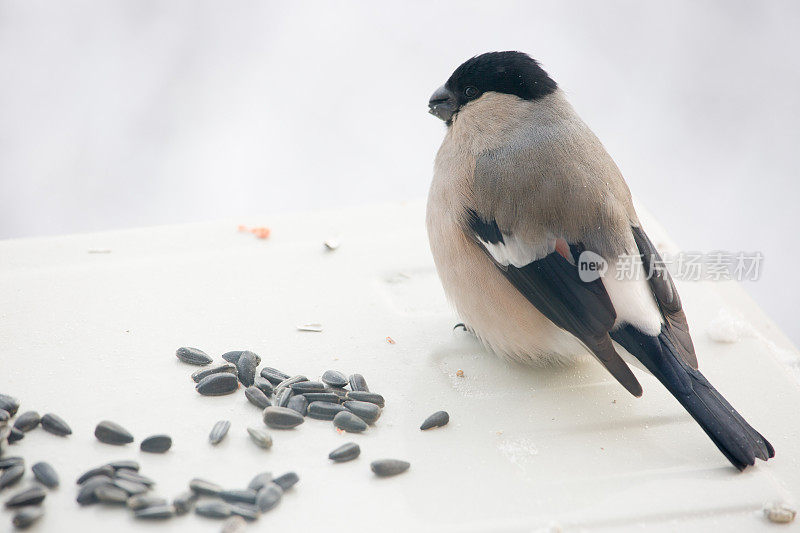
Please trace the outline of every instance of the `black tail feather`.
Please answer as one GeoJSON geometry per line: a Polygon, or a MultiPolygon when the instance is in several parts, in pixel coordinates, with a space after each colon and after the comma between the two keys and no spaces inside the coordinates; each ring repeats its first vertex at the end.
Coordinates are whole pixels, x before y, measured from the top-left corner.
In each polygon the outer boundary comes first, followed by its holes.
{"type": "Polygon", "coordinates": [[[612,338],[632,354],[658,379],[692,416],[731,463],[740,470],[755,463],[756,458],[766,460],[774,456],[774,449],[766,439],[746,422],[743,418],[708,381],[699,371],[691,367],[680,357],[667,328],[663,328],[659,336],[649,336],[630,326],[625,326],[611,333],[612,338]]]}

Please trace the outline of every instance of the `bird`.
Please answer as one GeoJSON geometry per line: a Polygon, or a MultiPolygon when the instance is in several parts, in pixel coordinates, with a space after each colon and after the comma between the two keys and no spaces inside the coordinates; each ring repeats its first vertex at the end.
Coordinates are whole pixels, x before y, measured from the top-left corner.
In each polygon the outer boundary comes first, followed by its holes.
{"type": "Polygon", "coordinates": [[[569,104],[563,91],[534,58],[519,51],[502,51],[476,55],[460,65],[428,101],[429,112],[446,123],[446,133],[435,158],[426,211],[426,224],[431,252],[444,292],[464,324],[489,350],[506,359],[533,364],[571,364],[592,355],[632,396],[641,397],[643,390],[628,363],[650,372],[694,419],[732,465],[741,470],[774,456],[774,447],[737,412],[700,372],[687,320],[675,283],[637,216],[628,187],[617,165],[596,136],[569,104]],[[619,272],[629,273],[621,280],[619,272]]]}

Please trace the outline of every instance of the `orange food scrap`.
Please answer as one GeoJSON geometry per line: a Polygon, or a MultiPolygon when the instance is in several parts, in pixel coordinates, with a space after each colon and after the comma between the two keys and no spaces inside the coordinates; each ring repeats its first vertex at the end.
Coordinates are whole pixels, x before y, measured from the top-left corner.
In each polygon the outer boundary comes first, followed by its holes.
{"type": "Polygon", "coordinates": [[[464,371],[460,369],[456,371],[456,376],[459,377],[464,377],[464,371]]]}
{"type": "Polygon", "coordinates": [[[265,239],[269,237],[271,232],[268,227],[257,227],[249,228],[244,225],[238,225],[238,231],[243,232],[248,232],[254,234],[257,238],[261,239],[265,239]]]}
{"type": "Polygon", "coordinates": [[[386,341],[390,344],[396,344],[395,340],[388,336],[386,337],[386,341]]]}

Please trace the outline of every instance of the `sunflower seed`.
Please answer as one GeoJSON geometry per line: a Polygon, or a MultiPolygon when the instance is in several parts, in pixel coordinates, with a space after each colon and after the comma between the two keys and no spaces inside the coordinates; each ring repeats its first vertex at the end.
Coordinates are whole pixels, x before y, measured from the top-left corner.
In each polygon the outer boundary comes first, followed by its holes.
{"type": "Polygon", "coordinates": [[[66,436],[72,434],[72,431],[68,424],[60,417],[52,413],[46,413],[41,419],[41,425],[44,430],[52,434],[60,436],[66,436]]]}
{"type": "Polygon", "coordinates": [[[338,371],[332,370],[328,370],[323,373],[321,380],[326,384],[332,387],[338,387],[340,388],[345,386],[348,384],[348,380],[346,376],[342,373],[338,371]]]}
{"type": "Polygon", "coordinates": [[[19,415],[14,423],[13,427],[23,432],[27,432],[37,427],[41,420],[40,415],[35,411],[28,411],[19,415]]]}
{"type": "Polygon", "coordinates": [[[436,427],[440,427],[448,424],[449,420],[449,414],[444,411],[437,411],[425,419],[425,421],[420,425],[420,430],[425,430],[436,427]]]}
{"type": "Polygon", "coordinates": [[[138,483],[143,484],[149,487],[155,484],[154,480],[137,472],[128,470],[120,470],[116,472],[117,478],[123,479],[134,482],[138,483]]]}
{"type": "Polygon", "coordinates": [[[236,375],[228,373],[219,373],[208,376],[203,379],[196,385],[196,389],[201,395],[212,396],[219,396],[229,394],[235,392],[238,388],[238,379],[236,375]]]}
{"type": "Polygon", "coordinates": [[[302,381],[290,385],[292,389],[295,394],[300,394],[323,391],[326,387],[324,383],[317,381],[302,381]]]}
{"type": "Polygon", "coordinates": [[[306,393],[302,395],[306,398],[307,402],[312,403],[316,401],[320,401],[332,403],[339,403],[340,397],[334,393],[322,392],[315,392],[313,393],[306,393]]]}
{"type": "Polygon", "coordinates": [[[219,493],[219,497],[223,500],[229,503],[237,502],[242,503],[254,504],[256,500],[256,491],[251,489],[232,489],[228,490],[224,490],[219,493]]]}
{"type": "Polygon", "coordinates": [[[267,397],[258,387],[254,386],[250,386],[245,389],[245,395],[248,401],[252,404],[261,409],[264,409],[272,405],[270,401],[267,397]]]}
{"type": "Polygon", "coordinates": [[[273,478],[273,483],[277,484],[284,492],[288,490],[293,486],[299,481],[298,475],[294,472],[288,472],[284,474],[274,479],[273,478]]]}
{"type": "Polygon", "coordinates": [[[315,419],[326,420],[333,420],[337,413],[345,411],[345,408],[341,405],[337,403],[327,402],[321,402],[317,401],[309,404],[307,412],[307,416],[315,419]]]}
{"type": "Polygon", "coordinates": [[[263,421],[267,426],[278,429],[288,429],[296,427],[304,422],[304,418],[296,411],[283,407],[271,406],[273,407],[267,407],[263,412],[263,421]]]}
{"type": "Polygon", "coordinates": [[[140,470],[140,466],[138,462],[131,460],[121,460],[112,462],[107,465],[114,469],[116,471],[122,469],[128,470],[132,470],[137,472],[140,470]]]}
{"type": "Polygon", "coordinates": [[[201,516],[212,518],[228,518],[231,514],[231,508],[226,502],[213,501],[211,502],[203,502],[196,505],[195,509],[195,513],[201,516]]]}
{"type": "Polygon", "coordinates": [[[0,490],[13,485],[19,481],[23,477],[25,470],[24,464],[17,464],[4,470],[0,477],[0,490]]]}
{"type": "Polygon", "coordinates": [[[254,380],[254,386],[261,390],[267,397],[271,396],[273,394],[274,390],[273,384],[268,380],[260,376],[256,376],[254,380]]]}
{"type": "Polygon", "coordinates": [[[198,495],[191,491],[187,491],[173,499],[173,506],[177,515],[182,515],[187,514],[191,510],[198,499],[198,495]]]}
{"type": "Polygon", "coordinates": [[[9,508],[26,506],[31,505],[36,505],[42,502],[46,496],[46,491],[42,486],[34,485],[15,494],[5,502],[5,506],[9,508]]]}
{"type": "Polygon", "coordinates": [[[139,495],[128,497],[126,504],[129,509],[136,511],[150,507],[158,506],[162,506],[167,504],[166,500],[162,497],[145,494],[139,494],[139,495]]]}
{"type": "Polygon", "coordinates": [[[360,374],[354,374],[349,376],[349,382],[351,390],[353,391],[370,392],[366,382],[364,377],[360,374]]]}
{"type": "Polygon", "coordinates": [[[351,442],[339,447],[329,453],[329,459],[330,459],[336,462],[344,462],[352,460],[356,458],[360,455],[360,448],[358,444],[351,442]]]}
{"type": "Polygon", "coordinates": [[[342,405],[347,409],[370,425],[374,424],[377,421],[381,414],[381,408],[372,403],[360,401],[347,401],[342,405]]]}
{"type": "Polygon", "coordinates": [[[286,379],[288,379],[290,376],[274,368],[269,367],[265,367],[260,370],[260,375],[267,380],[274,386],[276,386],[286,379]]]}
{"type": "Polygon", "coordinates": [[[219,364],[209,368],[203,368],[191,374],[191,377],[195,383],[199,383],[204,378],[210,375],[221,373],[229,373],[238,375],[237,367],[233,363],[227,362],[225,363],[219,364]]]}
{"type": "Polygon", "coordinates": [[[134,516],[135,518],[152,520],[165,519],[171,518],[175,514],[171,505],[163,505],[161,506],[156,506],[148,507],[135,511],[134,516]]]}
{"type": "Polygon", "coordinates": [[[4,470],[16,465],[24,465],[24,458],[20,456],[8,456],[10,457],[0,458],[0,470],[4,470]]]}
{"type": "Polygon", "coordinates": [[[236,363],[235,363],[238,370],[238,380],[247,387],[252,386],[254,382],[257,367],[261,357],[250,351],[243,351],[236,363]]]}
{"type": "Polygon", "coordinates": [[[286,407],[293,396],[293,392],[292,389],[287,387],[288,388],[277,388],[275,394],[275,406],[282,407],[286,407]]]}
{"type": "Polygon", "coordinates": [[[370,466],[372,471],[378,476],[383,477],[393,476],[404,472],[409,469],[410,463],[401,460],[391,459],[380,459],[372,462],[370,466]]]}
{"type": "Polygon", "coordinates": [[[59,483],[59,478],[57,473],[53,467],[49,463],[43,462],[39,462],[34,464],[31,469],[36,479],[45,486],[52,489],[58,487],[59,483]]]}
{"type": "Polygon", "coordinates": [[[256,505],[261,512],[266,512],[275,507],[280,501],[283,494],[283,490],[281,486],[275,483],[269,483],[259,490],[256,499],[256,505]]]}
{"type": "Polygon", "coordinates": [[[248,521],[254,521],[258,519],[260,515],[259,509],[257,509],[254,505],[250,504],[236,503],[238,504],[231,504],[230,507],[232,515],[234,515],[243,518],[248,521]]]}
{"type": "Polygon", "coordinates": [[[190,481],[190,488],[195,494],[209,496],[217,496],[223,489],[222,487],[216,484],[197,478],[190,481]]]}
{"type": "Polygon", "coordinates": [[[252,479],[248,485],[248,488],[257,492],[258,491],[265,486],[270,483],[272,483],[272,472],[263,472],[258,474],[252,479]]]}
{"type": "Polygon", "coordinates": [[[164,453],[170,449],[172,444],[172,440],[170,436],[161,434],[162,435],[155,435],[145,438],[140,445],[140,450],[144,452],[155,453],[164,453]]]}
{"type": "Polygon", "coordinates": [[[363,401],[375,404],[382,408],[385,406],[385,402],[384,398],[380,394],[368,392],[360,391],[348,391],[346,397],[348,400],[363,401]]]}
{"type": "Polygon", "coordinates": [[[95,489],[95,496],[99,502],[103,503],[118,504],[125,504],[129,497],[129,493],[115,485],[103,485],[95,489]]]}
{"type": "Polygon", "coordinates": [[[220,443],[228,433],[231,424],[230,421],[224,420],[220,420],[214,425],[209,436],[209,440],[212,445],[216,445],[220,443]]]}
{"type": "Polygon", "coordinates": [[[7,425],[8,431],[8,435],[6,439],[9,444],[12,444],[18,441],[24,439],[25,433],[19,429],[15,427],[8,427],[7,425]]]}
{"type": "Polygon", "coordinates": [[[102,421],[97,425],[94,433],[97,439],[108,444],[121,445],[133,442],[134,436],[121,426],[111,421],[102,421]]]}
{"type": "Polygon", "coordinates": [[[30,507],[21,510],[14,515],[12,519],[12,525],[18,529],[24,529],[30,526],[44,515],[44,510],[40,507],[30,507]]]}
{"type": "Polygon", "coordinates": [[[5,424],[10,420],[11,416],[9,412],[4,409],[0,409],[0,425],[4,425],[5,424]]]}
{"type": "Polygon", "coordinates": [[[78,478],[76,483],[80,485],[84,483],[91,478],[97,476],[102,475],[106,476],[110,478],[115,475],[115,471],[113,467],[109,465],[104,465],[104,466],[93,468],[85,472],[78,478]]]}
{"type": "Polygon", "coordinates": [[[148,486],[142,483],[137,482],[122,478],[118,478],[113,480],[112,479],[112,484],[116,487],[123,490],[128,494],[132,496],[142,494],[149,490],[148,486]]]}
{"type": "Polygon", "coordinates": [[[303,416],[307,414],[308,401],[306,397],[302,395],[296,396],[291,396],[288,401],[286,407],[295,411],[296,411],[303,416]]]}
{"type": "Polygon", "coordinates": [[[356,433],[365,431],[368,427],[366,422],[351,412],[346,410],[336,414],[333,420],[334,426],[347,432],[356,433]]]}
{"type": "Polygon", "coordinates": [[[204,366],[209,364],[214,360],[204,352],[196,348],[186,347],[181,347],[175,352],[178,359],[186,363],[199,366],[204,366]]]}
{"type": "Polygon", "coordinates": [[[286,388],[290,388],[293,384],[305,381],[309,381],[307,377],[302,375],[297,375],[290,377],[286,378],[282,381],[276,385],[276,393],[277,389],[286,388]]]}
{"type": "Polygon", "coordinates": [[[4,394],[0,394],[0,408],[8,413],[11,417],[15,416],[19,408],[20,404],[19,400],[9,395],[4,394]]]}
{"type": "Polygon", "coordinates": [[[264,449],[270,449],[273,443],[272,438],[266,431],[256,428],[248,427],[247,430],[250,436],[252,441],[258,446],[264,449]]]}
{"type": "Polygon", "coordinates": [[[224,523],[222,528],[221,533],[243,533],[247,527],[247,523],[242,517],[238,516],[233,516],[228,519],[224,523]]]}
{"type": "Polygon", "coordinates": [[[221,355],[222,359],[235,365],[241,355],[242,350],[236,350],[234,351],[230,351],[221,355]]]}
{"type": "Polygon", "coordinates": [[[112,484],[112,480],[110,477],[103,475],[97,475],[86,480],[80,487],[76,500],[81,505],[86,505],[96,503],[97,499],[95,495],[95,489],[101,486],[112,484]]]}

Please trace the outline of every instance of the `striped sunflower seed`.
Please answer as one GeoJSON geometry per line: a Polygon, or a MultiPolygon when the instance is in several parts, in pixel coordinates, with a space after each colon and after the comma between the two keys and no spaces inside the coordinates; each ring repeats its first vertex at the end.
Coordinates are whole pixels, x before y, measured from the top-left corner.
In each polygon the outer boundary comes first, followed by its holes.
{"type": "Polygon", "coordinates": [[[220,357],[226,361],[231,363],[235,365],[243,352],[242,350],[236,350],[234,351],[230,351],[225,353],[220,357]]]}
{"type": "Polygon", "coordinates": [[[269,367],[265,367],[260,370],[260,375],[267,380],[274,386],[276,386],[286,379],[288,379],[290,376],[274,368],[269,367]]]}
{"type": "Polygon", "coordinates": [[[342,373],[338,371],[332,370],[328,370],[322,374],[321,381],[330,386],[340,388],[345,387],[348,383],[348,378],[342,373]]]}
{"type": "Polygon", "coordinates": [[[339,403],[340,397],[334,393],[322,392],[315,392],[313,393],[304,393],[302,396],[306,397],[307,402],[312,403],[316,401],[320,401],[332,403],[339,403]]]}
{"type": "Polygon", "coordinates": [[[266,431],[256,428],[248,427],[247,430],[250,436],[252,441],[258,446],[264,449],[270,449],[273,443],[272,438],[266,431]]]}
{"type": "Polygon", "coordinates": [[[96,503],[98,501],[95,495],[95,489],[104,485],[111,485],[113,480],[109,477],[104,475],[97,475],[86,480],[80,487],[76,500],[81,505],[87,505],[96,503]]]}
{"type": "Polygon", "coordinates": [[[329,459],[330,459],[336,462],[346,462],[357,458],[360,454],[360,448],[358,444],[351,442],[339,447],[329,453],[329,459]]]}
{"type": "Polygon", "coordinates": [[[112,485],[124,491],[131,496],[142,494],[149,490],[148,486],[142,483],[137,482],[122,478],[117,478],[112,480],[112,485]]]}
{"type": "Polygon", "coordinates": [[[344,407],[370,425],[374,424],[377,421],[381,414],[381,409],[376,404],[360,401],[351,401],[353,400],[344,402],[344,407]]]}
{"type": "Polygon", "coordinates": [[[421,425],[419,430],[425,430],[446,425],[449,421],[449,414],[445,411],[437,411],[425,419],[421,425]]]}
{"type": "Polygon", "coordinates": [[[281,500],[283,493],[283,489],[277,484],[273,482],[266,485],[259,490],[256,499],[256,505],[261,512],[267,512],[276,506],[281,500]]]}
{"type": "Polygon", "coordinates": [[[303,423],[305,418],[296,411],[284,407],[271,406],[263,410],[263,421],[268,426],[277,429],[291,429],[303,423]]]}
{"type": "Polygon", "coordinates": [[[228,362],[220,364],[207,368],[203,368],[191,374],[191,377],[195,383],[198,383],[207,376],[219,373],[229,373],[238,375],[237,367],[233,363],[228,362]]]}
{"type": "Polygon", "coordinates": [[[161,497],[147,494],[139,494],[128,498],[126,504],[129,509],[136,511],[150,507],[167,505],[167,500],[161,497]]]}
{"type": "Polygon", "coordinates": [[[12,396],[4,394],[0,394],[0,409],[1,409],[9,413],[10,417],[15,416],[20,406],[20,403],[18,399],[12,396]]]}
{"type": "Polygon", "coordinates": [[[260,376],[256,376],[254,380],[254,386],[258,388],[268,397],[272,395],[274,391],[274,387],[272,383],[268,380],[260,376]]]}
{"type": "Polygon", "coordinates": [[[256,492],[268,484],[272,482],[272,472],[263,472],[258,474],[252,479],[248,485],[248,489],[256,491],[256,492]]]}
{"type": "Polygon", "coordinates": [[[24,529],[30,526],[44,516],[44,511],[42,507],[28,507],[17,512],[12,519],[12,525],[18,529],[24,529]]]}
{"type": "Polygon", "coordinates": [[[48,462],[39,462],[30,467],[36,479],[45,486],[51,489],[58,487],[59,483],[59,476],[53,467],[48,462]]]}
{"type": "Polygon", "coordinates": [[[209,436],[209,440],[212,445],[217,445],[224,439],[227,434],[229,430],[231,425],[230,421],[225,420],[221,420],[216,422],[211,431],[209,436]]]}
{"type": "Polygon", "coordinates": [[[132,470],[137,472],[140,470],[140,466],[138,462],[131,460],[120,460],[111,462],[107,464],[115,471],[123,469],[128,470],[132,470]]]}
{"type": "Polygon", "coordinates": [[[256,372],[260,359],[258,355],[250,351],[243,351],[236,363],[235,363],[238,370],[238,380],[247,387],[252,386],[254,383],[256,372]]]}
{"type": "Polygon", "coordinates": [[[293,396],[293,392],[291,388],[287,387],[281,388],[275,388],[275,400],[274,405],[280,407],[287,407],[290,400],[293,396]]]}
{"type": "Polygon", "coordinates": [[[326,388],[325,384],[319,381],[301,381],[296,383],[291,384],[290,386],[295,394],[301,394],[313,392],[318,392],[322,391],[326,388]]]}
{"type": "Polygon", "coordinates": [[[213,359],[204,352],[196,348],[188,347],[181,347],[175,352],[178,359],[185,363],[200,366],[204,366],[213,362],[213,359]]]}
{"type": "Polygon", "coordinates": [[[353,391],[370,392],[366,382],[365,378],[360,374],[353,374],[349,376],[349,382],[351,390],[353,391]]]}
{"type": "Polygon", "coordinates": [[[115,485],[103,485],[95,489],[95,496],[99,502],[111,504],[125,504],[129,497],[129,493],[115,485]]]}
{"type": "Polygon", "coordinates": [[[285,492],[295,485],[299,480],[299,476],[294,472],[288,472],[272,480],[276,484],[285,492]]]}
{"type": "Polygon", "coordinates": [[[101,475],[106,476],[110,478],[114,476],[115,472],[114,468],[110,465],[104,465],[99,467],[93,468],[85,472],[77,479],[76,483],[80,485],[84,483],[88,480],[96,476],[101,475]]]}
{"type": "Polygon", "coordinates": [[[258,387],[254,386],[250,386],[245,389],[245,395],[248,401],[252,404],[261,409],[264,409],[272,405],[270,401],[267,397],[258,387]]]}
{"type": "Polygon", "coordinates": [[[20,507],[39,504],[46,498],[46,491],[42,486],[34,485],[15,494],[5,502],[5,506],[9,508],[20,507]]]}
{"type": "Polygon", "coordinates": [[[391,459],[380,459],[372,462],[370,466],[372,471],[378,476],[385,477],[393,476],[404,472],[408,470],[410,466],[410,463],[401,460],[391,459]]]}
{"type": "Polygon", "coordinates": [[[307,415],[311,418],[322,420],[333,420],[337,413],[345,411],[345,407],[337,403],[327,402],[318,402],[313,402],[308,405],[307,415]]]}
{"type": "Polygon", "coordinates": [[[156,506],[148,507],[135,511],[134,517],[138,519],[155,520],[167,519],[174,516],[174,511],[171,505],[164,505],[162,506],[156,506]]]}
{"type": "Polygon", "coordinates": [[[104,443],[116,445],[123,445],[133,442],[134,438],[133,435],[121,426],[111,421],[102,421],[95,427],[95,435],[97,439],[104,443]]]}
{"type": "Polygon", "coordinates": [[[140,445],[140,450],[144,452],[155,453],[164,453],[170,449],[172,445],[172,440],[170,436],[161,434],[148,437],[143,440],[140,445]]]}
{"type": "Polygon", "coordinates": [[[308,381],[308,377],[301,375],[294,375],[296,376],[289,377],[285,379],[276,385],[276,390],[282,388],[290,388],[292,384],[298,383],[304,381],[308,381]]]}
{"type": "Polygon", "coordinates": [[[238,379],[236,375],[228,373],[213,374],[202,379],[196,386],[197,393],[207,396],[219,396],[234,393],[238,388],[238,379]]]}
{"type": "Polygon", "coordinates": [[[292,396],[290,397],[286,406],[288,408],[298,412],[300,415],[305,416],[307,413],[308,401],[306,397],[302,395],[292,396]]]}
{"type": "Polygon", "coordinates": [[[382,408],[385,406],[385,401],[383,397],[379,394],[370,392],[358,391],[348,391],[346,397],[348,400],[363,401],[375,404],[382,408]]]}
{"type": "Polygon", "coordinates": [[[345,410],[336,414],[333,420],[333,423],[336,428],[341,429],[347,432],[358,433],[365,431],[368,427],[367,423],[356,415],[349,411],[345,410]]]}
{"type": "Polygon", "coordinates": [[[201,516],[212,518],[228,518],[231,514],[231,509],[229,504],[219,501],[212,501],[208,502],[202,502],[196,505],[195,509],[195,513],[201,516]]]}
{"type": "Polygon", "coordinates": [[[0,490],[15,484],[23,477],[25,470],[24,464],[17,464],[4,470],[0,476],[0,490]]]}
{"type": "Polygon", "coordinates": [[[27,432],[37,427],[41,420],[40,415],[35,411],[28,411],[19,415],[14,423],[13,427],[18,430],[23,432],[27,432]]]}
{"type": "Polygon", "coordinates": [[[217,497],[216,496],[224,489],[219,485],[197,478],[191,480],[189,487],[193,493],[200,495],[217,497]]]}
{"type": "Polygon", "coordinates": [[[240,503],[255,504],[256,498],[256,491],[251,489],[230,489],[228,490],[224,490],[219,493],[219,497],[224,501],[231,503],[240,503]]]}
{"type": "Polygon", "coordinates": [[[60,417],[52,413],[48,413],[41,417],[41,425],[44,430],[52,434],[59,436],[66,436],[72,434],[72,431],[69,425],[60,417]]]}
{"type": "Polygon", "coordinates": [[[7,456],[9,457],[0,458],[0,470],[4,470],[16,465],[20,465],[20,464],[24,466],[24,458],[20,456],[7,456]]]}
{"type": "Polygon", "coordinates": [[[153,486],[156,482],[154,480],[135,471],[127,470],[124,469],[116,471],[116,478],[123,479],[145,485],[149,487],[153,486]]]}

